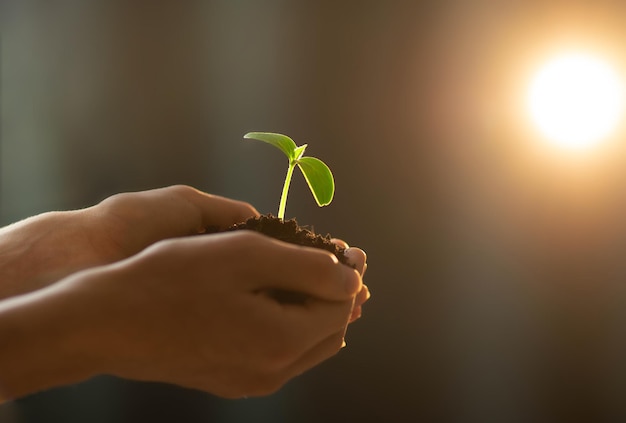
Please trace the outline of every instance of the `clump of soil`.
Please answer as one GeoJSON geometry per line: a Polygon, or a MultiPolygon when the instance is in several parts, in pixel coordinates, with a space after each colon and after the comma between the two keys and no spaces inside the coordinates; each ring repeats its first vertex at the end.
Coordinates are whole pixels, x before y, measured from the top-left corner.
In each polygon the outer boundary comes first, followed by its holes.
{"type": "MultiPolygon", "coordinates": [[[[286,220],[282,220],[270,214],[250,218],[244,222],[238,223],[222,231],[247,230],[253,230],[282,241],[298,245],[323,249],[333,253],[341,263],[349,265],[345,254],[345,249],[332,242],[329,234],[323,236],[304,226],[300,226],[295,219],[286,220]]],[[[220,232],[218,228],[207,228],[205,233],[213,233],[220,232]]]]}

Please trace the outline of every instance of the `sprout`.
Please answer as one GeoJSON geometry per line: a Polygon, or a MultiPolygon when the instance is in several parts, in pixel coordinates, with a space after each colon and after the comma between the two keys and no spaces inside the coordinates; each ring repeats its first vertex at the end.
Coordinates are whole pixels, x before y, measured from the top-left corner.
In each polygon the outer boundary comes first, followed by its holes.
{"type": "Polygon", "coordinates": [[[281,150],[287,157],[289,161],[289,165],[286,176],[279,205],[278,218],[284,220],[287,197],[294,168],[298,166],[302,173],[317,203],[320,207],[330,204],[333,198],[335,188],[333,176],[328,166],[320,160],[314,157],[304,157],[303,154],[308,144],[297,146],[293,140],[285,135],[275,133],[257,132],[251,132],[244,135],[244,139],[252,139],[262,141],[272,145],[281,150]]]}

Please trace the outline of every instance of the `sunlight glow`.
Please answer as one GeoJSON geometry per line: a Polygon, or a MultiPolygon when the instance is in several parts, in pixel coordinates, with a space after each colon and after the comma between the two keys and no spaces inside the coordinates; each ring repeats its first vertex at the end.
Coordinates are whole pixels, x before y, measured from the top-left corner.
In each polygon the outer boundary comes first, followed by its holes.
{"type": "Polygon", "coordinates": [[[571,53],[555,57],[541,68],[532,80],[528,93],[528,105],[532,119],[542,133],[551,141],[560,146],[576,149],[587,148],[596,144],[611,134],[617,127],[622,116],[624,103],[624,85],[617,73],[605,62],[590,55],[578,53],[571,53]]]}

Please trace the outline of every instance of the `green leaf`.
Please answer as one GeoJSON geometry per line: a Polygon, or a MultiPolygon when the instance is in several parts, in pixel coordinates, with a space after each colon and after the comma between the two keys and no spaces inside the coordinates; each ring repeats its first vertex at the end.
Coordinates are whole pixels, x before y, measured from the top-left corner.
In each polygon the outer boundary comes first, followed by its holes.
{"type": "Polygon", "coordinates": [[[299,167],[302,172],[309,187],[319,207],[330,204],[333,198],[335,189],[334,178],[328,166],[320,160],[314,157],[302,157],[297,162],[299,167]]]}
{"type": "Polygon", "coordinates": [[[302,157],[307,146],[307,144],[304,144],[304,145],[297,147],[294,151],[294,160],[298,160],[302,157]]]}
{"type": "Polygon", "coordinates": [[[296,159],[295,151],[298,148],[293,140],[289,137],[285,135],[276,133],[260,132],[250,132],[244,135],[244,139],[252,139],[262,141],[272,145],[276,147],[282,151],[288,158],[291,161],[296,159]]]}

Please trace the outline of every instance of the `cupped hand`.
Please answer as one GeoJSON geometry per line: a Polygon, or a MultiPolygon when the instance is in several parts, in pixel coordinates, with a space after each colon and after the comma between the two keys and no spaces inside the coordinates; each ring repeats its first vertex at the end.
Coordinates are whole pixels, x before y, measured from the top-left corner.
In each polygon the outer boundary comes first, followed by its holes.
{"type": "Polygon", "coordinates": [[[82,210],[44,213],[0,229],[0,299],[32,291],[51,284],[76,271],[125,259],[159,240],[199,233],[207,226],[225,227],[259,214],[253,207],[246,203],[201,192],[191,187],[180,185],[140,192],[116,194],[96,205],[82,210]]]}
{"type": "Polygon", "coordinates": [[[202,233],[209,226],[224,228],[259,214],[255,208],[248,203],[202,192],[188,186],[178,185],[147,191],[117,194],[109,197],[97,205],[85,211],[92,223],[101,225],[101,231],[93,241],[101,251],[108,251],[110,255],[116,259],[126,258],[140,251],[144,248],[158,241],[165,239],[202,233]]]}
{"type": "Polygon", "coordinates": [[[292,245],[249,231],[235,232],[174,239],[157,243],[125,261],[75,276],[97,315],[106,315],[109,338],[105,339],[110,373],[127,378],[167,382],[198,389],[229,398],[264,395],[275,391],[287,381],[338,352],[342,347],[344,334],[362,285],[360,274],[350,267],[340,264],[335,256],[323,250],[292,245]],[[281,302],[274,293],[278,291],[302,293],[306,300],[295,302],[281,302]]]}

